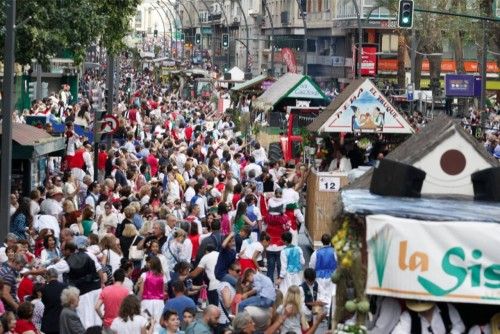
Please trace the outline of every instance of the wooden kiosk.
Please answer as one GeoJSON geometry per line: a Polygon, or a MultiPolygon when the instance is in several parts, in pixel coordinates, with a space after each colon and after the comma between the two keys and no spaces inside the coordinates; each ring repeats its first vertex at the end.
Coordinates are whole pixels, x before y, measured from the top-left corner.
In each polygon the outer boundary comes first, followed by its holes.
{"type": "MultiPolygon", "coordinates": [[[[306,128],[312,132],[321,133],[325,132],[334,133],[382,133],[413,134],[414,130],[370,80],[362,78],[354,81],[306,128]]],[[[319,246],[322,234],[334,232],[333,219],[342,213],[342,206],[340,198],[340,190],[349,184],[347,173],[333,172],[320,172],[313,170],[310,174],[308,180],[307,196],[306,225],[310,236],[315,246],[319,246]]]]}

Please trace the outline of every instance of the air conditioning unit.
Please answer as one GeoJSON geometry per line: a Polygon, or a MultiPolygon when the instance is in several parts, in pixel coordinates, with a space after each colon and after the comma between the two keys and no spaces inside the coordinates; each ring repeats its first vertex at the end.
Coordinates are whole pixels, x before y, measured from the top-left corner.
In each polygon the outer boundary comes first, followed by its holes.
{"type": "Polygon", "coordinates": [[[253,16],[257,16],[258,14],[258,10],[254,9],[249,9],[248,11],[248,15],[253,16]]]}

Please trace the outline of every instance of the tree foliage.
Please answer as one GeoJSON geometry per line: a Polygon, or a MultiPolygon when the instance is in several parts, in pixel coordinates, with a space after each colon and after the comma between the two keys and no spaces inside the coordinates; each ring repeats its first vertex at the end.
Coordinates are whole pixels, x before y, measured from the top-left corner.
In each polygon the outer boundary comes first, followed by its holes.
{"type": "MultiPolygon", "coordinates": [[[[47,64],[50,58],[59,55],[64,50],[70,51],[76,63],[83,61],[87,47],[93,42],[100,41],[107,50],[116,53],[123,47],[122,39],[128,32],[130,18],[135,12],[140,0],[49,0],[45,1],[35,0],[17,0],[16,22],[24,22],[16,28],[16,62],[23,64],[29,64],[33,58],[43,64],[47,64]]],[[[0,3],[1,12],[0,21],[0,26],[5,26],[5,16],[4,12],[5,0],[0,3]]],[[[1,57],[3,57],[3,52],[5,29],[1,29],[0,34],[1,57]]]]}

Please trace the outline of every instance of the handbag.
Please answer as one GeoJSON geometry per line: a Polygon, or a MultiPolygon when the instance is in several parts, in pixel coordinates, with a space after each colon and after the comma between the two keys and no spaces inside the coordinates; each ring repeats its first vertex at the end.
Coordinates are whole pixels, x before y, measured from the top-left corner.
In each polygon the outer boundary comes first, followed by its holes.
{"type": "Polygon", "coordinates": [[[107,278],[104,284],[107,286],[113,284],[113,275],[112,268],[110,264],[110,249],[106,249],[108,250],[106,264],[103,265],[102,268],[103,273],[105,273],[107,277],[107,278]]]}
{"type": "Polygon", "coordinates": [[[136,244],[135,246],[134,244],[137,238],[137,235],[136,235],[133,240],[129,249],[129,259],[132,260],[142,260],[144,257],[144,250],[139,250],[136,244]]]}

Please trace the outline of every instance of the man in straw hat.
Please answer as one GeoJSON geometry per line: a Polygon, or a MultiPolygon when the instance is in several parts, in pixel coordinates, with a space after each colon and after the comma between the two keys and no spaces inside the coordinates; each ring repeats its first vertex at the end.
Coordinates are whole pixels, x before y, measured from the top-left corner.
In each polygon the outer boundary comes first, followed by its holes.
{"type": "Polygon", "coordinates": [[[457,310],[453,305],[446,303],[441,303],[437,304],[429,301],[406,300],[406,306],[407,310],[402,313],[398,323],[391,334],[447,334],[445,333],[455,334],[464,333],[465,326],[457,310]]]}

